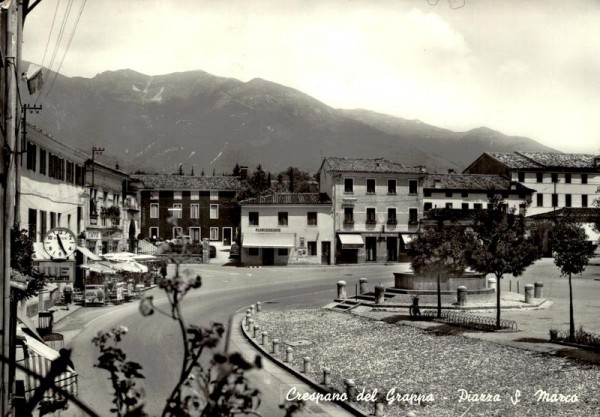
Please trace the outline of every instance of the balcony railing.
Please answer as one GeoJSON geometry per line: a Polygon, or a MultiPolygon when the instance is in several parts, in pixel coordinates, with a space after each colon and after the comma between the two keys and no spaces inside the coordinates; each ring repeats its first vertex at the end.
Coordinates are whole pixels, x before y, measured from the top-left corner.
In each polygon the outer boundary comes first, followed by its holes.
{"type": "Polygon", "coordinates": [[[354,224],[354,220],[352,219],[344,219],[343,223],[345,227],[346,226],[353,226],[354,224]]]}
{"type": "Polygon", "coordinates": [[[393,218],[387,220],[387,225],[397,225],[398,222],[397,219],[393,218]]]}
{"type": "Polygon", "coordinates": [[[376,225],[377,223],[378,222],[374,219],[367,219],[366,221],[366,225],[376,225]]]}

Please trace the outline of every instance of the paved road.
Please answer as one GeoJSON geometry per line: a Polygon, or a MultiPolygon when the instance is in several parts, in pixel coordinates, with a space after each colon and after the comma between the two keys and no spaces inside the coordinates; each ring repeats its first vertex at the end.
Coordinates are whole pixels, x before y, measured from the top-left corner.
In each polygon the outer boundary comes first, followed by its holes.
{"type": "MultiPolygon", "coordinates": [[[[110,389],[107,373],[93,367],[98,352],[89,340],[101,329],[108,329],[120,325],[128,327],[129,333],[122,345],[129,359],[142,363],[144,367],[147,408],[151,415],[160,414],[168,388],[175,385],[181,360],[182,345],[178,327],[173,321],[160,315],[144,318],[137,311],[137,302],[128,305],[81,309],[57,325],[57,331],[62,332],[73,349],[73,358],[76,369],[80,376],[80,398],[104,415],[108,415],[110,404],[110,389]]],[[[287,308],[310,307],[320,307],[332,300],[336,293],[336,282],[340,279],[345,279],[351,288],[363,276],[368,277],[371,285],[381,282],[385,285],[393,285],[393,273],[403,266],[358,266],[350,268],[333,267],[240,269],[224,267],[198,265],[182,269],[182,273],[194,275],[199,272],[203,278],[203,288],[188,294],[184,303],[184,313],[189,323],[208,324],[215,321],[226,323],[233,313],[257,301],[266,302],[266,308],[283,305],[287,308]]],[[[279,408],[281,393],[290,388],[286,381],[266,373],[254,372],[254,382],[264,394],[261,410],[265,416],[281,415],[279,408]]],[[[154,295],[156,306],[167,307],[166,298],[158,288],[149,292],[154,295]]],[[[321,407],[313,407],[305,413],[312,416],[327,415],[321,407]]]]}

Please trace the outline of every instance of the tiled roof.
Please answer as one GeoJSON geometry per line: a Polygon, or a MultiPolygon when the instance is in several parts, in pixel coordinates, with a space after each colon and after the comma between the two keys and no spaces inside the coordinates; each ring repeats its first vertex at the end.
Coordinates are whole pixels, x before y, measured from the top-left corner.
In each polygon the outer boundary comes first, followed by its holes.
{"type": "Polygon", "coordinates": [[[132,175],[131,178],[134,181],[138,181],[143,185],[139,188],[145,189],[168,190],[237,190],[241,189],[241,183],[238,177],[228,176],[195,176],[158,174],[156,175],[132,175]]]}
{"type": "Polygon", "coordinates": [[[533,152],[517,152],[509,153],[489,152],[488,155],[501,162],[511,169],[548,169],[557,168],[562,169],[566,168],[585,169],[598,169],[599,167],[595,165],[594,159],[599,157],[598,155],[586,154],[553,153],[533,152]]]}
{"type": "Polygon", "coordinates": [[[335,157],[326,157],[323,162],[323,166],[327,162],[329,166],[328,170],[332,172],[355,172],[378,173],[424,173],[425,169],[421,167],[415,167],[407,166],[381,158],[357,158],[335,157]]]}
{"type": "Polygon", "coordinates": [[[425,181],[424,188],[429,189],[460,190],[510,190],[512,185],[513,190],[522,192],[533,191],[522,185],[520,183],[512,182],[506,177],[499,175],[471,174],[432,174],[427,177],[425,181]]]}
{"type": "Polygon", "coordinates": [[[278,194],[273,194],[245,200],[239,203],[243,205],[322,205],[331,204],[331,201],[327,195],[323,193],[276,193],[278,194]]]}
{"type": "Polygon", "coordinates": [[[589,207],[587,208],[576,208],[572,207],[568,208],[564,207],[566,208],[562,208],[530,216],[528,217],[532,219],[543,220],[551,220],[556,217],[560,217],[569,216],[578,221],[586,222],[590,222],[594,221],[600,217],[600,208],[589,207]]]}

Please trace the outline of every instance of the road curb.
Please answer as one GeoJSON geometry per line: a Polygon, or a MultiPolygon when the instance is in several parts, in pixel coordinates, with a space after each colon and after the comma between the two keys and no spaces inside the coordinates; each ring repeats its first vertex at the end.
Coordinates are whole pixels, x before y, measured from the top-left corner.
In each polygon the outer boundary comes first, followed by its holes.
{"type": "MultiPolygon", "coordinates": [[[[257,350],[264,356],[268,358],[274,363],[300,380],[311,387],[317,392],[323,394],[331,394],[332,392],[328,389],[294,368],[289,366],[269,353],[262,345],[258,344],[256,340],[247,333],[245,326],[246,317],[242,317],[240,324],[241,329],[244,336],[256,350],[257,350]]],[[[361,410],[346,401],[333,400],[332,402],[338,405],[355,416],[360,417],[368,417],[374,414],[366,414],[361,410]]]]}

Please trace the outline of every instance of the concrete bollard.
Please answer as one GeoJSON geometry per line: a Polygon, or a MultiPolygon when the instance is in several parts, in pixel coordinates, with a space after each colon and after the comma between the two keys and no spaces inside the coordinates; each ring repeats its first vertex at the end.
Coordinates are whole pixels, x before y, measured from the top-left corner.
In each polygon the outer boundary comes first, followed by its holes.
{"type": "Polygon", "coordinates": [[[278,339],[273,339],[272,342],[272,352],[273,354],[277,354],[279,350],[279,343],[280,343],[278,339]]]}
{"type": "Polygon", "coordinates": [[[262,306],[261,302],[257,302],[256,305],[256,309],[257,313],[262,311],[262,306]]]}
{"type": "Polygon", "coordinates": [[[248,321],[247,319],[247,329],[248,333],[253,334],[254,328],[254,321],[253,319],[249,319],[248,321]]]}
{"type": "Polygon", "coordinates": [[[534,285],[530,284],[526,284],[525,287],[525,303],[527,304],[531,304],[533,303],[534,293],[534,285]]]}
{"type": "Polygon", "coordinates": [[[367,279],[368,278],[362,277],[359,281],[359,294],[364,294],[368,292],[367,279]]]}
{"type": "Polygon", "coordinates": [[[347,298],[346,293],[346,282],[342,280],[341,280],[337,282],[337,298],[340,299],[344,300],[347,298]]]}
{"type": "Polygon", "coordinates": [[[385,299],[385,287],[381,284],[379,284],[375,286],[375,302],[376,304],[380,304],[384,303],[385,299]]]}
{"type": "Polygon", "coordinates": [[[328,368],[323,368],[323,380],[322,384],[325,386],[329,386],[331,383],[331,370],[328,368]]]}
{"type": "Polygon", "coordinates": [[[385,416],[384,407],[384,403],[379,401],[378,400],[375,404],[374,416],[377,417],[383,417],[385,416]]]}
{"type": "Polygon", "coordinates": [[[457,304],[460,306],[466,306],[467,304],[467,288],[464,286],[459,286],[457,289],[457,304]]]}
{"type": "Polygon", "coordinates": [[[253,338],[257,338],[260,333],[260,329],[262,328],[258,324],[254,326],[253,333],[253,338]]]}
{"type": "Polygon", "coordinates": [[[349,401],[354,402],[352,401],[356,401],[356,385],[353,379],[345,379],[344,383],[345,383],[346,388],[346,392],[348,400],[349,401]]]}
{"type": "Polygon", "coordinates": [[[541,282],[536,282],[534,285],[534,298],[543,298],[543,283],[541,282]]]}
{"type": "Polygon", "coordinates": [[[306,374],[310,373],[312,369],[311,358],[309,357],[304,357],[303,359],[304,367],[304,371],[302,371],[306,374]]]}
{"type": "Polygon", "coordinates": [[[495,277],[488,277],[487,279],[488,287],[489,289],[493,289],[496,290],[496,288],[497,282],[495,277]]]}
{"type": "Polygon", "coordinates": [[[266,346],[267,346],[268,338],[268,332],[264,331],[263,330],[262,335],[261,345],[266,346]]]}
{"type": "Polygon", "coordinates": [[[291,347],[287,347],[286,352],[286,358],[285,362],[290,363],[294,362],[293,361],[293,350],[291,347]]]}

